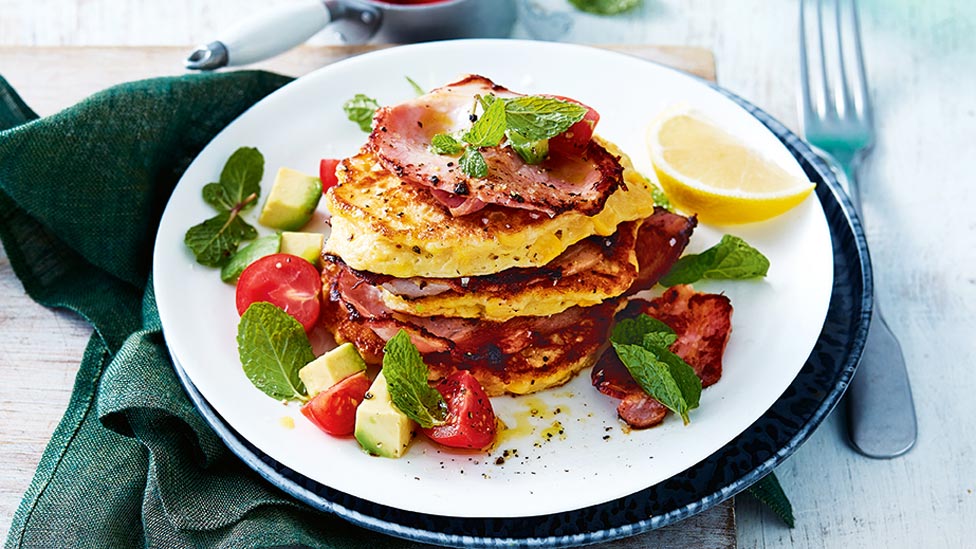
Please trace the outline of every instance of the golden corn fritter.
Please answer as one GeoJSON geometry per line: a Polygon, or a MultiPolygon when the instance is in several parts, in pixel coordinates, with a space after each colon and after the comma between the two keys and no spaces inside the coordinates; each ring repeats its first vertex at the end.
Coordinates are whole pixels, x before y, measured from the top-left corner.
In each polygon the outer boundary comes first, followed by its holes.
{"type": "Polygon", "coordinates": [[[653,213],[654,204],[649,185],[633,168],[628,158],[613,144],[600,140],[609,152],[620,157],[627,189],[619,189],[609,197],[603,210],[592,217],[569,211],[551,218],[536,212],[491,206],[470,215],[454,218],[426,189],[405,183],[379,165],[374,155],[365,150],[343,161],[336,173],[340,182],[326,194],[326,205],[332,215],[332,233],[325,246],[325,253],[337,255],[354,269],[404,278],[415,277],[446,278],[492,274],[514,267],[538,267],[549,263],[572,245],[592,235],[610,236],[620,223],[645,218],[653,213]]]}

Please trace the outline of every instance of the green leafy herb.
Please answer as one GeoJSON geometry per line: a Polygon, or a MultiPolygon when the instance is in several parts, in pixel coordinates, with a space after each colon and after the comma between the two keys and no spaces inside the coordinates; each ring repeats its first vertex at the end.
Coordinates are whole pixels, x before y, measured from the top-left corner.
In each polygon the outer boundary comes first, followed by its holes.
{"type": "Polygon", "coordinates": [[[185,235],[184,241],[194,254],[197,262],[207,266],[215,267],[224,265],[236,251],[241,241],[257,238],[257,231],[240,217],[240,213],[253,207],[260,194],[260,184],[264,169],[264,157],[256,148],[242,147],[233,153],[222,170],[219,181],[205,185],[202,190],[203,199],[218,211],[218,215],[190,228],[185,235]]]}
{"type": "Polygon", "coordinates": [[[794,528],[795,522],[791,503],[782,488],[775,474],[771,472],[756,483],[748,488],[749,493],[765,505],[790,528],[794,528]]]}
{"type": "Polygon", "coordinates": [[[513,138],[510,142],[512,149],[516,151],[525,162],[529,164],[538,164],[544,161],[548,155],[549,149],[549,140],[527,141],[521,141],[519,135],[512,133],[513,138]]]}
{"type": "Polygon", "coordinates": [[[258,259],[276,253],[280,250],[281,237],[280,233],[278,233],[258,238],[246,246],[236,252],[223,267],[220,274],[222,282],[235,282],[246,267],[258,259]]]}
{"type": "Polygon", "coordinates": [[[661,285],[669,286],[692,283],[702,279],[747,279],[767,276],[770,261],[760,252],[738,237],[731,235],[724,235],[719,243],[700,254],[687,255],[678,260],[668,273],[660,281],[661,285]]]}
{"type": "Polygon", "coordinates": [[[447,406],[441,394],[428,384],[428,370],[417,348],[413,345],[407,332],[402,329],[385,344],[382,369],[386,379],[393,404],[406,415],[418,423],[421,427],[426,428],[444,424],[447,417],[447,406]]]}
{"type": "Polygon", "coordinates": [[[464,150],[464,146],[453,137],[447,134],[437,134],[433,136],[430,149],[433,153],[443,155],[455,155],[460,153],[464,150]]]}
{"type": "Polygon", "coordinates": [[[257,302],[250,305],[240,319],[237,338],[239,353],[244,372],[255,386],[269,396],[279,400],[290,400],[307,401],[306,390],[298,374],[300,369],[315,358],[307,336],[301,324],[286,312],[274,305],[264,302],[257,302]]]}
{"type": "Polygon", "coordinates": [[[673,330],[663,322],[646,314],[643,314],[634,318],[623,320],[614,325],[611,334],[611,341],[621,344],[634,345],[643,345],[646,336],[660,335],[666,346],[670,345],[677,339],[673,330]]]}
{"type": "Polygon", "coordinates": [[[573,6],[582,11],[599,15],[614,15],[628,11],[640,5],[642,0],[569,0],[573,6]]]}
{"type": "Polygon", "coordinates": [[[417,96],[421,96],[426,94],[426,91],[416,82],[409,76],[404,76],[409,83],[413,89],[417,96]]]}
{"type": "Polygon", "coordinates": [[[526,141],[534,141],[552,138],[568,130],[571,126],[584,118],[587,112],[586,108],[577,104],[553,98],[538,96],[523,96],[504,100],[505,106],[506,121],[509,132],[517,132],[526,141]]]}
{"type": "Polygon", "coordinates": [[[376,100],[363,94],[357,94],[352,98],[344,103],[343,108],[349,120],[357,124],[362,131],[369,133],[371,129],[372,122],[375,112],[380,106],[376,100]]]}
{"type": "Polygon", "coordinates": [[[482,178],[486,177],[488,173],[488,167],[484,158],[480,152],[471,148],[466,148],[459,160],[459,167],[464,173],[471,177],[482,178]]]}
{"type": "Polygon", "coordinates": [[[502,99],[490,94],[477,97],[477,105],[481,106],[483,113],[460,139],[468,146],[445,134],[438,134],[432,141],[431,150],[437,154],[456,154],[463,149],[464,153],[459,162],[462,171],[471,177],[487,177],[488,170],[482,155],[473,148],[498,146],[507,138],[508,143],[527,164],[539,164],[548,156],[548,139],[567,131],[571,126],[585,117],[587,109],[577,104],[553,98],[538,96],[524,96],[502,99]]]}
{"type": "Polygon", "coordinates": [[[256,148],[242,147],[234,152],[227,161],[221,173],[219,182],[206,185],[203,189],[203,198],[217,210],[231,210],[239,206],[241,210],[247,210],[257,202],[247,200],[250,194],[260,194],[260,182],[263,176],[264,168],[264,157],[256,148]]]}
{"type": "Polygon", "coordinates": [[[476,120],[468,132],[462,136],[462,140],[474,147],[489,147],[498,146],[505,137],[506,127],[506,107],[503,101],[494,101],[486,108],[480,118],[476,120]]]}
{"type": "Polygon", "coordinates": [[[689,423],[689,411],[698,407],[702,388],[701,381],[690,366],[667,348],[676,341],[676,334],[665,324],[647,315],[642,315],[633,319],[626,319],[618,323],[613,329],[610,340],[619,358],[642,389],[666,407],[681,416],[685,424],[689,423]]]}

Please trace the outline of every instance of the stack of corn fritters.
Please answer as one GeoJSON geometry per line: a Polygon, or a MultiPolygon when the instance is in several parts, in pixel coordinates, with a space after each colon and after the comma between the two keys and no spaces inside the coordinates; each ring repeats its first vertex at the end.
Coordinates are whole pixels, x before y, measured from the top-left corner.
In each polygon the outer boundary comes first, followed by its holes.
{"type": "Polygon", "coordinates": [[[533,392],[566,382],[576,373],[594,363],[604,347],[614,314],[622,307],[620,297],[651,286],[679,258],[696,221],[654,207],[650,185],[615,146],[595,137],[576,163],[599,162],[593,173],[578,177],[554,165],[565,160],[554,157],[531,173],[533,180],[514,179],[498,162],[518,162],[509,156],[489,154],[489,176],[474,179],[457,170],[449,157],[426,158],[432,134],[461,129],[468,120],[456,112],[457,99],[482,93],[517,95],[474,75],[409,102],[378,110],[369,143],[355,156],[342,160],[337,170],[338,184],[325,195],[333,229],[323,251],[325,293],[323,321],[339,342],[352,341],[368,362],[380,363],[385,342],[402,329],[408,332],[429,366],[432,379],[444,378],[456,369],[471,370],[489,395],[533,392]],[[555,209],[545,195],[558,188],[567,196],[587,196],[576,206],[565,200],[555,209]],[[470,200],[473,195],[484,201],[458,214],[458,198],[470,200]],[[464,193],[443,193],[444,185],[464,193]]]}

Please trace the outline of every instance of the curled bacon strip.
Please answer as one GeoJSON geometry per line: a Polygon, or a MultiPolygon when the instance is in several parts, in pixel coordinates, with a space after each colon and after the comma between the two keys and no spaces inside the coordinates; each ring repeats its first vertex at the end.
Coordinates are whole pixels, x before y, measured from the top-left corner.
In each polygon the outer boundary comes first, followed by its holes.
{"type": "MultiPolygon", "coordinates": [[[[665,323],[675,331],[678,337],[670,349],[691,366],[702,381],[703,387],[709,386],[720,380],[722,369],[722,357],[731,332],[732,305],[725,295],[698,293],[689,285],[678,285],[669,289],[660,297],[650,301],[634,300],[618,315],[618,319],[632,317],[645,313],[665,323]]],[[[592,370],[591,381],[600,392],[622,400],[617,409],[619,417],[634,428],[650,427],[662,422],[667,409],[643,391],[613,351],[607,350],[592,370]]]]}
{"type": "Polygon", "coordinates": [[[480,151],[489,169],[486,178],[469,177],[460,169],[457,156],[435,154],[429,148],[436,133],[460,133],[471,126],[470,116],[477,96],[517,97],[522,94],[514,93],[484,77],[472,75],[400,104],[378,109],[369,143],[383,167],[407,182],[427,187],[456,216],[472,213],[489,204],[541,212],[552,216],[569,210],[592,216],[602,210],[607,199],[623,182],[623,169],[617,158],[593,139],[580,155],[566,156],[554,154],[539,165],[526,164],[510,147],[483,147],[480,151]]]}

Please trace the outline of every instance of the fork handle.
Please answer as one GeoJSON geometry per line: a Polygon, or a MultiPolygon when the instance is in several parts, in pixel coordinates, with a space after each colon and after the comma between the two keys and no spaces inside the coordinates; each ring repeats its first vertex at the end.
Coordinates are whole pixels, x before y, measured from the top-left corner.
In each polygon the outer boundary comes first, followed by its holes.
{"type": "Polygon", "coordinates": [[[913,399],[904,357],[899,342],[889,328],[875,303],[864,349],[859,365],[847,391],[849,438],[854,447],[863,455],[874,458],[892,458],[902,455],[912,448],[917,438],[917,424],[913,399]]]}

